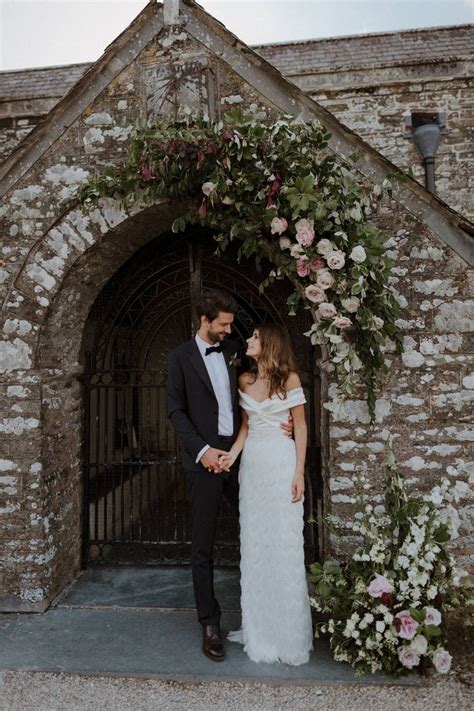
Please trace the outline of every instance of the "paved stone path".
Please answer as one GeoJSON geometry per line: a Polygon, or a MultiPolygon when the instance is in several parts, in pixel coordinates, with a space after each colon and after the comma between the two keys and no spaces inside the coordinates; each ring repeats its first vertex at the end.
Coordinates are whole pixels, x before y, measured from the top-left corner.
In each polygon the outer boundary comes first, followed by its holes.
{"type": "MultiPolygon", "coordinates": [[[[18,614],[0,615],[0,711],[135,711],[163,709],[226,709],[301,709],[395,711],[406,708],[410,711],[463,711],[474,707],[471,667],[462,642],[457,648],[463,656],[448,676],[421,679],[416,675],[398,681],[378,674],[357,678],[349,665],[334,662],[325,641],[317,641],[309,664],[300,666],[255,664],[248,659],[239,645],[227,643],[227,660],[216,665],[200,653],[200,630],[196,623],[189,569],[131,569],[121,570],[86,570],[75,585],[46,613],[35,615],[18,614]]],[[[223,629],[235,628],[239,624],[238,601],[238,577],[235,570],[219,570],[216,575],[219,597],[224,604],[223,629]]]]}

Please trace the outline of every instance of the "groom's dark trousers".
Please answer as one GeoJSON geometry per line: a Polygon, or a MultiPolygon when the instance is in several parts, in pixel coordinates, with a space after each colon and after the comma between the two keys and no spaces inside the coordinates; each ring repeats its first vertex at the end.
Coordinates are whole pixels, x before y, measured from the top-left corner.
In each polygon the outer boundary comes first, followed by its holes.
{"type": "Polygon", "coordinates": [[[218,434],[218,406],[210,378],[196,343],[193,339],[170,352],[168,363],[168,415],[183,445],[183,464],[190,488],[192,505],[192,571],[194,592],[199,623],[204,626],[219,623],[221,611],[214,593],[213,563],[213,552],[216,535],[217,521],[224,495],[234,507],[238,509],[238,465],[236,461],[230,472],[215,474],[210,472],[200,463],[195,461],[199,453],[206,444],[225,451],[229,450],[238,432],[240,425],[240,415],[237,393],[237,367],[231,364],[233,356],[241,354],[239,346],[231,341],[223,341],[223,351],[228,370],[233,406],[233,436],[225,437],[218,434]]]}

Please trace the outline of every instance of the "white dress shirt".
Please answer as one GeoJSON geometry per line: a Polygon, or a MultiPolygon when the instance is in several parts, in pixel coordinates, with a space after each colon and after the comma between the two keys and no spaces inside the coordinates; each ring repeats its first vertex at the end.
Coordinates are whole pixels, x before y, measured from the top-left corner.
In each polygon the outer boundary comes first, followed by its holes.
{"type": "MultiPolygon", "coordinates": [[[[209,375],[211,382],[218,404],[218,434],[225,436],[232,436],[233,432],[233,410],[231,389],[228,371],[223,352],[205,355],[206,349],[211,346],[197,334],[195,339],[209,375]]],[[[195,462],[199,462],[204,453],[211,447],[207,444],[198,454],[195,462]]]]}

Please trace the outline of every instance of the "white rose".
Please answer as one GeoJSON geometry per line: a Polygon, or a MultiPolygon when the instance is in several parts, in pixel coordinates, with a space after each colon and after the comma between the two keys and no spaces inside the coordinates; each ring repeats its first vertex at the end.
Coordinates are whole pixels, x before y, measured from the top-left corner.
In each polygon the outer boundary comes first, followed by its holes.
{"type": "Polygon", "coordinates": [[[304,248],[298,243],[293,243],[295,244],[291,245],[290,252],[291,256],[295,258],[307,258],[305,254],[304,253],[304,248]]]}
{"type": "Polygon", "coordinates": [[[376,316],[374,316],[373,319],[373,324],[375,329],[378,330],[384,325],[384,320],[376,316]]]}
{"type": "Polygon", "coordinates": [[[325,292],[321,288],[314,284],[310,284],[312,285],[307,286],[305,290],[305,294],[308,299],[314,303],[321,303],[326,301],[326,296],[325,292]]]}
{"type": "Polygon", "coordinates": [[[356,297],[349,297],[351,298],[343,299],[341,302],[344,309],[351,313],[354,313],[358,310],[360,303],[359,299],[356,297]]]}
{"type": "Polygon", "coordinates": [[[352,260],[353,261],[357,263],[363,263],[366,259],[366,254],[365,249],[360,245],[356,245],[352,250],[349,256],[352,260]]]}
{"type": "Polygon", "coordinates": [[[382,621],[377,621],[376,624],[376,630],[381,633],[384,632],[385,628],[385,623],[382,621]]]}
{"type": "Polygon", "coordinates": [[[299,243],[305,246],[311,245],[315,237],[315,233],[313,227],[313,221],[302,218],[295,223],[296,234],[296,238],[299,243]]]}
{"type": "Polygon", "coordinates": [[[400,661],[405,667],[410,669],[418,665],[420,660],[419,656],[412,651],[408,646],[400,646],[397,651],[400,661]]]}
{"type": "Polygon", "coordinates": [[[424,607],[425,614],[425,618],[424,623],[428,625],[433,625],[438,626],[441,624],[442,618],[440,611],[435,608],[431,607],[424,607]]]}
{"type": "Polygon", "coordinates": [[[420,656],[426,654],[428,646],[428,642],[426,638],[422,635],[417,635],[412,641],[410,645],[410,649],[416,654],[420,656]]]}
{"type": "Polygon", "coordinates": [[[327,265],[332,269],[342,269],[345,263],[345,253],[340,250],[335,250],[326,255],[327,265]]]}
{"type": "Polygon", "coordinates": [[[202,184],[202,192],[207,196],[208,196],[215,190],[216,186],[217,185],[212,182],[209,181],[202,184]]]}
{"type": "Polygon", "coordinates": [[[329,239],[322,239],[318,241],[317,246],[317,252],[322,255],[324,256],[328,254],[333,251],[333,246],[329,239]]]}
{"type": "Polygon", "coordinates": [[[272,219],[271,226],[271,234],[277,234],[281,235],[287,228],[288,224],[285,218],[276,217],[272,219]]]}
{"type": "Polygon", "coordinates": [[[280,247],[283,250],[290,249],[291,245],[291,240],[287,237],[280,237],[279,241],[280,247]]]}
{"type": "Polygon", "coordinates": [[[300,218],[295,224],[295,229],[298,231],[310,229],[313,229],[314,225],[314,221],[313,220],[309,220],[305,218],[300,218]]]}
{"type": "Polygon", "coordinates": [[[441,648],[438,648],[433,656],[433,663],[437,672],[441,673],[445,673],[449,672],[451,665],[452,658],[448,651],[441,648]]]}
{"type": "Polygon", "coordinates": [[[337,311],[334,305],[330,303],[321,303],[318,307],[318,311],[320,315],[324,318],[331,318],[335,316],[337,312],[337,311]]]}
{"type": "Polygon", "coordinates": [[[234,202],[234,200],[228,196],[225,196],[222,200],[221,202],[226,205],[232,205],[234,202]]]}
{"type": "Polygon", "coordinates": [[[317,285],[323,289],[327,289],[334,285],[335,280],[332,274],[326,269],[322,269],[317,272],[317,276],[316,281],[317,285]]]}

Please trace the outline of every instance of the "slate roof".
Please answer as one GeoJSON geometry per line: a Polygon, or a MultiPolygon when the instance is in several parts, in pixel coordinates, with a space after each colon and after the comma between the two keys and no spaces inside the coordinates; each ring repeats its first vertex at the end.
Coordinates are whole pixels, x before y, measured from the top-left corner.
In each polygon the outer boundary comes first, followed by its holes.
{"type": "MultiPolygon", "coordinates": [[[[252,48],[278,69],[282,74],[291,77],[323,72],[332,69],[367,67],[446,61],[474,56],[474,24],[369,34],[253,46],[252,48]]],[[[63,97],[93,63],[81,63],[60,66],[4,71],[0,71],[0,100],[53,97],[63,97]]]]}
{"type": "Polygon", "coordinates": [[[81,77],[91,65],[91,63],[76,64],[50,67],[5,71],[0,71],[0,101],[8,99],[63,97],[81,77]]]}
{"type": "Polygon", "coordinates": [[[439,62],[474,56],[474,24],[446,27],[418,29],[413,30],[349,36],[306,41],[253,46],[254,50],[261,54],[283,74],[289,76],[316,73],[336,68],[350,67],[352,68],[388,66],[392,65],[439,62]]]}
{"type": "MultiPolygon", "coordinates": [[[[401,173],[390,161],[299,88],[297,84],[285,78],[275,66],[241,41],[193,0],[181,0],[186,33],[206,46],[243,81],[257,88],[263,96],[284,112],[321,121],[332,134],[330,145],[338,154],[347,155],[355,151],[361,155],[358,165],[359,172],[373,181],[381,180],[389,173],[401,173]]],[[[83,65],[84,71],[79,79],[49,112],[47,116],[24,138],[0,168],[0,195],[7,193],[49,149],[53,142],[69,128],[82,112],[121,71],[138,57],[142,49],[163,29],[163,7],[151,0],[128,28],[116,38],[93,65],[83,65]]],[[[395,193],[396,199],[428,226],[436,235],[470,263],[473,259],[472,242],[468,235],[474,231],[471,223],[411,178],[397,185],[395,193]]],[[[25,72],[6,72],[10,74],[25,75],[25,72]]],[[[27,76],[34,76],[35,72],[31,71],[27,76]]]]}

